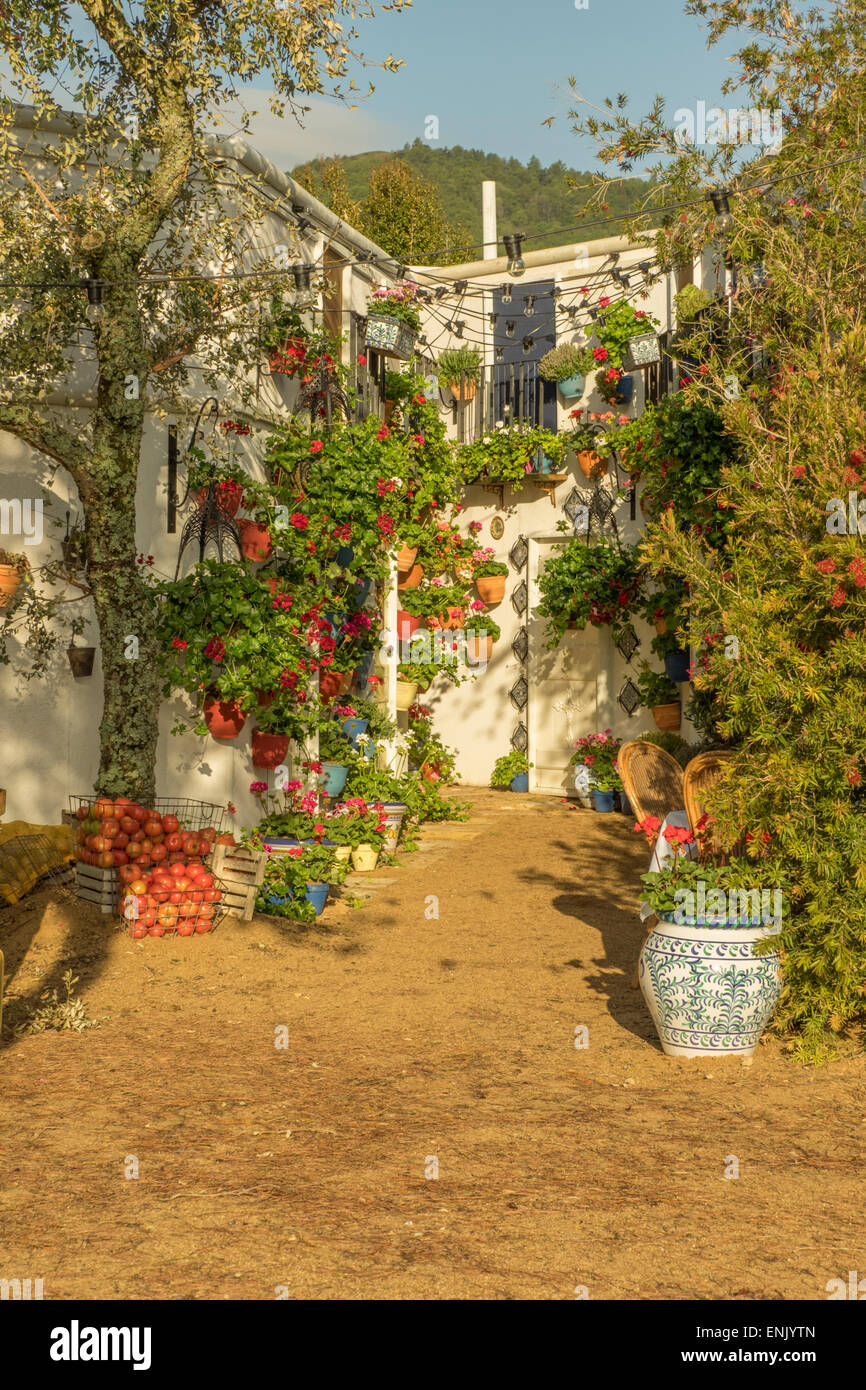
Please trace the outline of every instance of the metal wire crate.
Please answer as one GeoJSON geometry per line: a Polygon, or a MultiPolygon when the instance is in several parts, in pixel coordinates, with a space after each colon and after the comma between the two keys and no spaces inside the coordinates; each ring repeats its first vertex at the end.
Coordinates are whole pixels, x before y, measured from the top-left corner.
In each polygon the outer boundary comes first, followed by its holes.
{"type": "MultiPolygon", "coordinates": [[[[157,797],[153,806],[146,808],[156,811],[160,816],[170,814],[176,816],[182,829],[197,832],[211,825],[220,834],[225,822],[225,809],[215,804],[190,798],[172,797],[157,797]]],[[[83,796],[69,794],[69,812],[75,813],[80,806],[91,806],[96,802],[105,798],[93,795],[83,796]]]]}
{"type": "Polygon", "coordinates": [[[44,835],[34,834],[14,837],[0,845],[0,897],[8,904],[15,903],[36,888],[49,886],[68,899],[75,895],[74,865],[65,860],[63,852],[44,835]]]}

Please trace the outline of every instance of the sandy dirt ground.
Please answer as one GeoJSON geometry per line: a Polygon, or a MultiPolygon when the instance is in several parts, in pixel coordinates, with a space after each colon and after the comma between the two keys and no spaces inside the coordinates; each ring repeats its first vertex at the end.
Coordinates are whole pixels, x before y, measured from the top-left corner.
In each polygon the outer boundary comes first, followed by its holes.
{"type": "Polygon", "coordinates": [[[636,910],[647,848],[624,817],[594,815],[557,801],[469,789],[474,808],[468,822],[426,828],[420,851],[375,876],[361,909],[337,903],[312,927],[263,918],[224,924],[209,937],[134,941],[91,909],[42,890],[0,916],[9,985],[0,1064],[0,1277],[43,1277],[45,1298],[270,1299],[446,1299],[623,1299],[825,1299],[827,1281],[866,1267],[862,1194],[866,1107],[866,1065],[861,1057],[813,1070],[793,1064],[774,1041],[760,1047],[751,1066],[736,1059],[681,1061],[664,1057],[632,973],[643,934],[636,910]],[[12,1025],[70,965],[95,1028],[12,1039],[12,1025]],[[575,1048],[575,1028],[588,1028],[588,1047],[575,1048]]]}

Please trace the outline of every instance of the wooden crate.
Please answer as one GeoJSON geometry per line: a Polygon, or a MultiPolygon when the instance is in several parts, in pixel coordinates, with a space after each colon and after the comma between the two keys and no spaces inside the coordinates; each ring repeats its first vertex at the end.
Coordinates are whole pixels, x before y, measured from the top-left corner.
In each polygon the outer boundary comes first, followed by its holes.
{"type": "Polygon", "coordinates": [[[267,860],[266,853],[235,846],[215,844],[210,865],[218,885],[223,894],[223,903],[228,913],[239,916],[243,921],[253,918],[258,890],[263,881],[267,860]]]}
{"type": "Polygon", "coordinates": [[[103,868],[78,862],[75,866],[76,892],[78,897],[99,907],[103,915],[119,915],[118,899],[119,895],[118,875],[116,869],[103,868]]]}

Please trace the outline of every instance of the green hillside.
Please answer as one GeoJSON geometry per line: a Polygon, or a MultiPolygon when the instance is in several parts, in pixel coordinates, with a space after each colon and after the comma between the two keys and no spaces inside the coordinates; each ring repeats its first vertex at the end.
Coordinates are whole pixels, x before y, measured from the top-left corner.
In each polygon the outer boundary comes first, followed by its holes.
{"type": "MultiPolygon", "coordinates": [[[[584,214],[593,175],[570,169],[560,161],[546,167],[535,157],[527,163],[461,147],[432,148],[418,139],[397,152],[376,151],[341,158],[347,192],[356,203],[367,195],[371,169],[397,155],[439,188],[447,220],[468,229],[473,242],[481,243],[481,183],[488,179],[496,180],[499,235],[510,230],[522,231],[532,238],[526,249],[542,249],[580,236],[579,232],[560,233],[562,229],[586,222],[585,240],[618,234],[625,216],[633,210],[650,185],[640,178],[624,179],[620,185],[609,190],[607,213],[595,208],[584,214]],[[569,186],[569,178],[584,186],[580,191],[569,186]]],[[[314,160],[291,171],[296,180],[317,191],[323,161],[314,160]]]]}

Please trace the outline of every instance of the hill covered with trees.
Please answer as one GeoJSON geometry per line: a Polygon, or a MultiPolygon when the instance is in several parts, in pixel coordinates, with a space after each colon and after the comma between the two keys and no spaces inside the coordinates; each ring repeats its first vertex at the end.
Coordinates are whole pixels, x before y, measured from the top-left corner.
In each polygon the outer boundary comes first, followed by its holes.
{"type": "Polygon", "coordinates": [[[493,179],[497,185],[498,234],[510,230],[522,231],[532,238],[526,249],[540,249],[576,238],[590,239],[616,234],[650,188],[649,181],[629,177],[607,191],[607,211],[585,210],[592,184],[593,174],[570,169],[560,161],[544,167],[535,156],[528,163],[462,147],[434,148],[417,139],[396,152],[377,151],[333,159],[318,159],[291,170],[293,177],[347,218],[369,198],[376,171],[397,158],[421,178],[435,185],[447,224],[461,234],[453,245],[481,244],[481,183],[493,179]],[[586,232],[561,232],[584,223],[586,232]]]}

